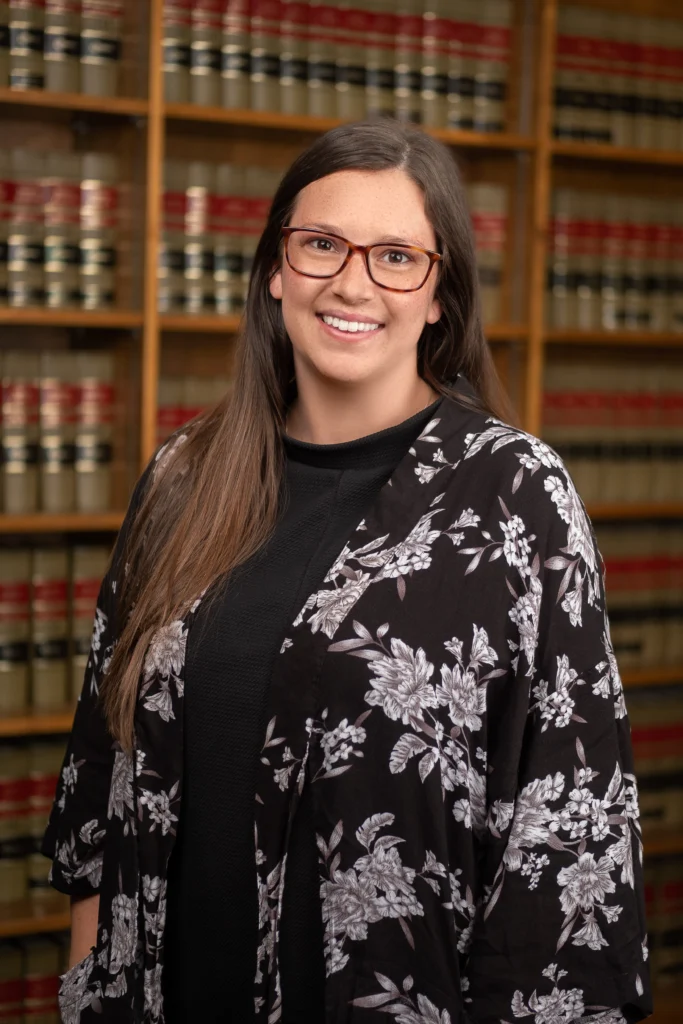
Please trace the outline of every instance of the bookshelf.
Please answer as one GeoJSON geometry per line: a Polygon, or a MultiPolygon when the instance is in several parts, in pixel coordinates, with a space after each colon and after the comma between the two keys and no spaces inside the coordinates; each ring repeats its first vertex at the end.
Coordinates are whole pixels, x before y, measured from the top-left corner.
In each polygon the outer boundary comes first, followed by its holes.
{"type": "MultiPolygon", "coordinates": [[[[0,126],[14,146],[44,133],[49,145],[85,150],[90,145],[121,158],[129,186],[126,198],[129,219],[125,247],[130,273],[119,282],[116,306],[99,310],[0,307],[0,324],[7,347],[18,346],[29,336],[37,343],[79,349],[91,344],[114,352],[120,365],[119,380],[127,382],[119,442],[119,458],[124,465],[115,507],[121,508],[138,472],[145,466],[157,444],[158,382],[165,372],[214,376],[231,356],[241,317],[158,312],[157,253],[163,229],[161,206],[165,160],[191,153],[197,160],[235,160],[244,165],[275,159],[283,166],[316,135],[342,122],[337,119],[164,101],[162,54],[162,0],[125,0],[129,18],[139,24],[136,46],[146,78],[135,95],[100,97],[35,90],[20,92],[0,87],[0,126]]],[[[559,0],[521,0],[515,3],[515,25],[509,112],[504,132],[484,132],[430,128],[430,132],[452,149],[467,181],[487,180],[508,186],[515,203],[503,268],[502,321],[486,325],[498,367],[515,401],[525,430],[541,434],[543,380],[546,361],[566,349],[587,357],[598,350],[615,359],[621,351],[635,353],[667,352],[673,359],[683,344],[683,331],[557,329],[549,326],[546,305],[547,265],[551,242],[551,200],[554,187],[589,187],[598,180],[604,190],[682,195],[683,152],[555,139],[553,132],[553,96],[559,0]]],[[[123,511],[95,513],[0,515],[0,534],[23,543],[50,535],[83,536],[115,533],[122,523],[123,511]]],[[[40,904],[0,905],[0,938],[67,929],[67,901],[56,895],[40,904]]],[[[593,521],[683,520],[683,501],[591,504],[588,509],[593,521]]],[[[60,735],[69,731],[74,710],[67,707],[50,714],[21,713],[0,720],[0,738],[60,735]]],[[[603,10],[683,19],[678,0],[583,0],[584,5],[603,10]]],[[[626,688],[674,686],[683,682],[683,665],[623,671],[626,688]]],[[[645,841],[646,856],[683,855],[682,829],[650,834],[645,841]]],[[[681,1010],[663,995],[656,1003],[655,1024],[679,1024],[681,1010]]]]}

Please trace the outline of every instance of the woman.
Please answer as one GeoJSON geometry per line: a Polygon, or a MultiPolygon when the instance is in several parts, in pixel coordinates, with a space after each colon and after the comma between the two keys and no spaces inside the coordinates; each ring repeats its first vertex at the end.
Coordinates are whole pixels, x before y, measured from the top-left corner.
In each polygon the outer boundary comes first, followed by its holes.
{"type": "Polygon", "coordinates": [[[558,456],[538,440],[509,425],[480,323],[473,242],[461,183],[447,150],[417,129],[379,120],[337,128],[316,141],[284,175],[256,253],[233,395],[194,421],[160,450],[138,485],[99,598],[90,662],[43,850],[53,858],[52,883],[73,897],[72,957],[59,994],[64,1021],[266,1021],[367,1024],[385,1015],[405,1024],[512,1020],[634,1022],[650,1013],[637,799],[621,683],[609,637],[601,565],[585,511],[558,456]]]}

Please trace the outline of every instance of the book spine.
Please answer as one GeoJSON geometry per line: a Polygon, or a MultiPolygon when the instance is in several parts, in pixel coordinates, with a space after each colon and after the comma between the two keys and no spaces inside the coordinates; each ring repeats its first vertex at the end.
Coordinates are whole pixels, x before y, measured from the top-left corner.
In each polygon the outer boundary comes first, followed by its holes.
{"type": "Polygon", "coordinates": [[[23,1005],[25,1021],[45,1024],[54,1020],[59,1014],[58,996],[59,988],[60,947],[48,937],[37,937],[24,940],[24,996],[23,1005]]]}
{"type": "Polygon", "coordinates": [[[626,275],[625,254],[627,239],[626,210],[626,200],[620,195],[608,195],[603,206],[601,278],[601,325],[604,330],[615,330],[623,327],[625,320],[625,299],[626,275]]]}
{"type": "Polygon", "coordinates": [[[7,291],[8,257],[8,231],[15,190],[13,179],[11,152],[7,150],[0,150],[0,307],[7,305],[8,297],[7,291]]]}
{"type": "Polygon", "coordinates": [[[507,234],[507,212],[508,200],[507,189],[497,185],[477,183],[470,186],[468,190],[475,241],[483,318],[487,324],[500,322],[501,317],[501,298],[502,276],[507,234]]]}
{"type": "Polygon", "coordinates": [[[511,46],[511,22],[512,12],[509,0],[485,0],[480,6],[479,21],[476,27],[476,57],[474,103],[474,127],[477,132],[502,132],[506,123],[506,105],[508,72],[511,46]]]}
{"type": "Polygon", "coordinates": [[[250,105],[253,110],[270,111],[279,110],[280,48],[280,28],[282,16],[282,6],[279,0],[250,0],[250,46],[250,105]]]}
{"type": "Polygon", "coordinates": [[[27,870],[26,857],[30,844],[30,837],[28,833],[29,799],[30,784],[28,776],[28,761],[26,747],[22,745],[6,745],[0,748],[0,902],[8,902],[25,899],[27,894],[27,870]]]}
{"type": "Polygon", "coordinates": [[[0,1020],[9,1024],[22,1024],[24,983],[23,978],[23,957],[21,948],[5,943],[0,948],[0,1020]]]}
{"type": "Polygon", "coordinates": [[[446,127],[448,112],[448,92],[449,48],[450,36],[453,22],[448,19],[448,8],[444,0],[426,0],[423,15],[421,83],[421,120],[424,125],[430,127],[446,127]]]}
{"type": "Polygon", "coordinates": [[[70,153],[60,154],[48,154],[44,196],[44,219],[45,227],[44,258],[45,304],[51,308],[78,307],[81,302],[80,279],[80,215],[81,199],[80,182],[81,176],[79,155],[70,153]]]}
{"type": "Polygon", "coordinates": [[[82,352],[77,355],[79,369],[77,422],[75,436],[75,503],[77,511],[85,513],[101,512],[111,508],[113,451],[112,440],[115,402],[113,358],[107,353],[82,352]]]}
{"type": "Polygon", "coordinates": [[[0,467],[2,473],[3,509],[6,514],[22,514],[36,511],[38,507],[38,426],[39,416],[38,359],[34,353],[5,352],[2,363],[2,455],[0,467]]]}
{"type": "Polygon", "coordinates": [[[81,91],[88,95],[107,97],[117,95],[119,91],[119,78],[121,59],[121,48],[123,13],[123,0],[82,0],[80,53],[81,69],[81,91]]]}
{"type": "Polygon", "coordinates": [[[8,0],[0,0],[0,87],[5,88],[9,86],[10,74],[10,42],[9,19],[9,9],[8,0]]]}
{"type": "Polygon", "coordinates": [[[72,550],[70,589],[71,625],[71,666],[69,696],[71,703],[77,702],[83,687],[90,649],[96,605],[99,589],[108,563],[109,549],[103,546],[85,545],[77,545],[72,550]]]}
{"type": "Polygon", "coordinates": [[[172,161],[166,160],[164,168],[164,189],[162,199],[162,230],[159,251],[159,270],[158,304],[160,312],[183,312],[185,305],[184,263],[185,231],[185,223],[187,208],[187,164],[182,161],[172,161]]]}
{"type": "Polygon", "coordinates": [[[558,189],[553,192],[551,215],[549,225],[549,236],[551,240],[548,253],[548,279],[547,283],[548,301],[548,319],[551,326],[557,329],[566,329],[573,326],[573,305],[571,297],[570,260],[570,244],[574,199],[572,190],[558,189]]]}
{"type": "Polygon", "coordinates": [[[421,19],[422,5],[421,0],[402,0],[397,4],[394,58],[394,109],[396,118],[401,121],[419,123],[421,118],[420,94],[421,90],[421,45],[422,23],[421,19]]]}
{"type": "Polygon", "coordinates": [[[221,0],[194,0],[191,15],[190,72],[190,98],[193,103],[210,106],[219,105],[221,97],[221,58],[223,9],[221,0]]]}
{"type": "Polygon", "coordinates": [[[76,377],[77,372],[74,355],[67,353],[53,353],[45,350],[41,357],[40,402],[40,463],[41,507],[44,512],[59,513],[75,511],[75,432],[76,414],[79,398],[76,377]]]}
{"type": "Polygon", "coordinates": [[[44,56],[45,89],[61,92],[78,92],[80,88],[80,53],[81,5],[80,0],[46,0],[45,13],[44,56]]]}
{"type": "Polygon", "coordinates": [[[242,231],[245,212],[245,176],[243,168],[229,164],[220,164],[216,170],[216,192],[212,220],[212,226],[215,243],[215,273],[216,311],[221,315],[239,315],[243,312],[245,296],[242,285],[243,260],[242,253],[242,231]]]}
{"type": "Polygon", "coordinates": [[[626,200],[626,227],[624,271],[624,327],[633,330],[647,330],[651,327],[648,306],[646,282],[647,268],[647,224],[648,212],[646,199],[630,195],[626,200]]]}
{"type": "Polygon", "coordinates": [[[11,208],[8,235],[8,304],[14,307],[26,307],[42,305],[44,297],[44,227],[43,194],[44,159],[41,153],[24,150],[12,150],[13,176],[13,203],[11,208]]]}
{"type": "Polygon", "coordinates": [[[651,328],[656,331],[665,331],[671,328],[671,315],[669,281],[672,275],[671,256],[672,233],[667,202],[659,199],[651,199],[649,203],[647,272],[646,286],[651,328]]]}
{"type": "Polygon", "coordinates": [[[164,83],[164,96],[167,103],[187,103],[190,99],[191,35],[191,0],[165,0],[163,10],[162,64],[164,83]]]}
{"type": "Polygon", "coordinates": [[[37,548],[33,552],[33,602],[32,611],[33,633],[32,692],[32,706],[34,710],[47,712],[61,708],[66,704],[69,691],[68,682],[68,561],[66,548],[43,549],[37,548]]]}
{"type": "Polygon", "coordinates": [[[367,113],[366,98],[366,45],[370,24],[370,13],[363,0],[350,1],[339,4],[340,33],[336,59],[336,116],[346,120],[355,120],[363,118],[367,113]]]}
{"type": "Polygon", "coordinates": [[[30,625],[30,593],[31,577],[30,554],[28,550],[3,551],[3,563],[0,569],[0,670],[4,684],[0,695],[0,712],[4,714],[18,713],[29,706],[30,625]]]}
{"type": "Polygon", "coordinates": [[[367,113],[372,116],[393,116],[394,110],[394,41],[396,30],[395,18],[393,14],[393,4],[382,0],[367,0],[369,30],[366,45],[366,101],[367,113]]]}
{"type": "Polygon", "coordinates": [[[161,444],[177,429],[184,424],[184,411],[183,378],[169,377],[164,376],[159,379],[158,392],[157,433],[157,445],[161,444]]]}
{"type": "Polygon", "coordinates": [[[339,13],[332,5],[314,0],[309,7],[310,30],[308,38],[307,61],[307,112],[312,116],[334,117],[336,110],[336,61],[338,53],[338,38],[340,30],[341,20],[339,13]]]}
{"type": "Polygon", "coordinates": [[[184,263],[185,285],[185,311],[191,314],[207,314],[215,311],[214,247],[213,235],[210,231],[210,211],[215,190],[215,166],[209,163],[194,161],[188,165],[188,180],[186,196],[184,263]]]}
{"type": "MultiPolygon", "coordinates": [[[[283,0],[282,9],[280,67],[280,111],[287,114],[302,115],[308,112],[309,34],[309,6],[297,0],[283,0]]],[[[336,89],[333,84],[331,107],[333,117],[336,112],[336,89]]],[[[334,68],[332,81],[336,81],[336,68],[334,68]]],[[[337,16],[341,20],[341,12],[337,16]]]]}
{"type": "Polygon", "coordinates": [[[601,278],[601,257],[602,233],[600,217],[601,197],[592,193],[576,193],[576,220],[574,224],[575,254],[575,271],[572,285],[575,296],[575,322],[578,330],[590,330],[600,328],[601,278]]]}
{"type": "Polygon", "coordinates": [[[250,25],[249,0],[228,0],[223,16],[221,54],[222,105],[229,108],[248,108],[250,103],[250,25]]]}
{"type": "Polygon", "coordinates": [[[44,0],[9,0],[9,35],[10,39],[9,58],[9,84],[11,88],[19,90],[43,89],[45,84],[44,45],[45,11],[44,0]]]}
{"type": "Polygon", "coordinates": [[[85,309],[104,309],[112,307],[116,300],[116,280],[119,210],[118,164],[115,157],[101,153],[87,153],[83,155],[82,170],[83,176],[80,187],[80,283],[82,304],[85,309]]]}
{"type": "Polygon", "coordinates": [[[657,83],[654,76],[657,66],[657,23],[655,19],[647,17],[638,18],[636,49],[637,72],[636,83],[636,103],[633,145],[644,148],[655,148],[658,134],[658,116],[657,83]]]}
{"type": "MultiPolygon", "coordinates": [[[[28,890],[31,901],[38,902],[50,896],[51,890],[48,879],[49,866],[40,851],[43,835],[47,824],[59,777],[64,749],[64,742],[44,741],[35,741],[28,744],[29,774],[29,831],[31,838],[31,847],[27,859],[28,890]]],[[[60,955],[56,948],[55,959],[60,955]]],[[[55,962],[53,972],[58,968],[55,962]]]]}

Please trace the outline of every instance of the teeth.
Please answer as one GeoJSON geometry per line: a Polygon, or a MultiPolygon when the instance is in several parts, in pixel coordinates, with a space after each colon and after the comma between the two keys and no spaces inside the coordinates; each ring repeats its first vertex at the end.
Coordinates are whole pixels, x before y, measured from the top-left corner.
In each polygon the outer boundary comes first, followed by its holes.
{"type": "Polygon", "coordinates": [[[369,323],[349,321],[330,316],[323,315],[322,318],[325,323],[343,331],[354,333],[360,331],[370,331],[375,330],[381,325],[374,323],[369,323]]]}

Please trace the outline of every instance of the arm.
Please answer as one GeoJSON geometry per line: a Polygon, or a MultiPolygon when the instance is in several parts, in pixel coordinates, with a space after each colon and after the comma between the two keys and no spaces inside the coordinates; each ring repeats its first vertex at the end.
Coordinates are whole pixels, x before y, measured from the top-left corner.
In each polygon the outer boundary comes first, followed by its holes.
{"type": "Polygon", "coordinates": [[[71,901],[71,942],[68,969],[74,966],[87,956],[96,944],[99,907],[99,895],[85,897],[73,897],[71,901]]]}
{"type": "MultiPolygon", "coordinates": [[[[585,512],[558,458],[556,467],[527,466],[518,492],[504,495],[511,513],[519,516],[529,547],[524,603],[512,599],[510,616],[516,627],[517,664],[515,678],[500,681],[500,702],[506,701],[502,686],[515,687],[523,714],[496,722],[496,705],[490,709],[487,835],[482,844],[484,900],[477,913],[466,971],[469,986],[465,1004],[475,1024],[497,1024],[520,1019],[532,1024],[551,1020],[567,1024],[596,1019],[603,1024],[635,1024],[651,1012],[643,899],[642,848],[629,728],[618,669],[609,637],[602,564],[585,512]]],[[[512,584],[522,582],[509,571],[512,584]]]]}

